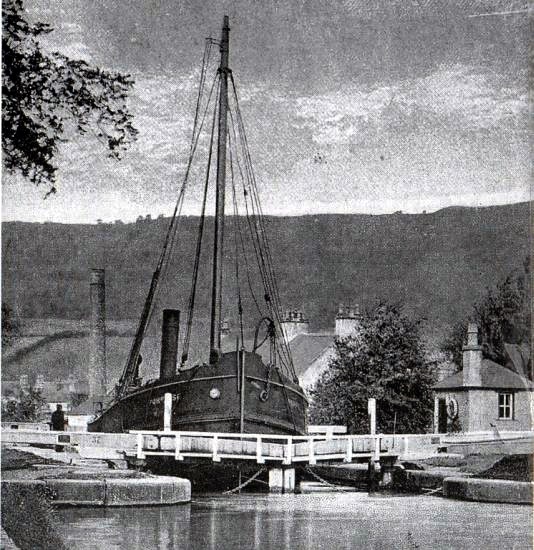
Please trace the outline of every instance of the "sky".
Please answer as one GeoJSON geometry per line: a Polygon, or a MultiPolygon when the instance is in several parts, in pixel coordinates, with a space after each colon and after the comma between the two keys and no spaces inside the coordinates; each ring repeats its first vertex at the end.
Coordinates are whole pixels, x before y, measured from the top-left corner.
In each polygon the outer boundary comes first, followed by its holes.
{"type": "MultiPolygon", "coordinates": [[[[230,65],[236,80],[264,212],[272,214],[423,212],[454,205],[493,205],[529,200],[528,79],[528,16],[525,0],[190,0],[25,0],[29,18],[50,23],[55,30],[45,38],[45,47],[105,68],[131,74],[136,81],[128,102],[140,137],[119,162],[108,158],[104,149],[94,138],[75,136],[58,151],[57,193],[43,200],[47,188],[35,186],[17,176],[3,173],[2,219],[92,224],[98,219],[132,221],[139,215],[170,215],[181,184],[188,152],[205,37],[219,38],[223,14],[230,16],[230,65]]],[[[198,172],[193,179],[185,213],[198,214],[202,182],[198,172]]]]}

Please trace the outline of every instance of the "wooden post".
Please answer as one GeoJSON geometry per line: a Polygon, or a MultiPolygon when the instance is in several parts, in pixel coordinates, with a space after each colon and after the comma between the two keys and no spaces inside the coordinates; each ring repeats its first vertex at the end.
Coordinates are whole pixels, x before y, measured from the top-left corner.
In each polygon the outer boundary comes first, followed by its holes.
{"type": "Polygon", "coordinates": [[[353,462],[352,461],[353,453],[353,441],[350,435],[347,439],[347,444],[346,455],[344,461],[344,462],[349,463],[353,462]]]}
{"type": "Polygon", "coordinates": [[[269,493],[277,493],[279,494],[283,492],[284,482],[284,476],[282,468],[271,468],[269,471],[269,493]]]}
{"type": "Polygon", "coordinates": [[[141,460],[145,458],[145,455],[143,451],[144,438],[142,433],[138,433],[137,436],[137,458],[141,460]]]}
{"type": "Polygon", "coordinates": [[[164,393],[164,424],[163,431],[171,431],[172,406],[172,393],[164,393]]]}
{"type": "Polygon", "coordinates": [[[288,468],[283,470],[283,493],[295,493],[295,468],[288,468]]]}
{"type": "Polygon", "coordinates": [[[293,441],[292,437],[288,437],[287,442],[285,453],[284,462],[284,464],[289,465],[291,464],[292,460],[292,455],[293,441]]]}
{"type": "Polygon", "coordinates": [[[212,448],[213,452],[212,459],[214,462],[218,462],[222,461],[218,454],[218,436],[214,434],[212,442],[212,448]]]}
{"type": "Polygon", "coordinates": [[[182,454],[181,453],[181,437],[179,433],[175,435],[175,460],[183,460],[184,458],[182,454]]]}
{"type": "Polygon", "coordinates": [[[316,463],[316,461],[314,451],[314,442],[313,438],[309,438],[308,443],[309,441],[309,464],[311,465],[315,465],[316,463]]]}
{"type": "Polygon", "coordinates": [[[380,437],[376,435],[376,399],[371,397],[368,401],[368,411],[370,427],[370,435],[375,437],[373,438],[374,442],[373,454],[369,461],[368,468],[368,492],[373,492],[378,490],[380,471],[380,437]]]}
{"type": "Polygon", "coordinates": [[[262,455],[262,440],[261,436],[258,436],[256,442],[256,459],[258,464],[262,464],[266,462],[262,455]]]}
{"type": "Polygon", "coordinates": [[[371,397],[368,401],[368,411],[370,426],[370,434],[375,436],[376,432],[376,399],[371,397]]]}

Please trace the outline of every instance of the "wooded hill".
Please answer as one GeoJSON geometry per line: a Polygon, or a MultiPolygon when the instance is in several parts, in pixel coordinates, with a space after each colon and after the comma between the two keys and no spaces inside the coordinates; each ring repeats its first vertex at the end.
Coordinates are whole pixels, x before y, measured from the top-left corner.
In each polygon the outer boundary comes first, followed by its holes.
{"type": "MultiPolygon", "coordinates": [[[[357,302],[368,308],[380,299],[403,301],[409,310],[428,319],[428,331],[434,332],[464,316],[484,291],[513,269],[520,268],[529,251],[529,202],[510,205],[481,208],[451,207],[429,214],[353,215],[316,215],[293,217],[268,217],[266,221],[283,307],[303,309],[313,329],[331,328],[339,302],[357,302]]],[[[168,218],[127,224],[72,225],[49,223],[6,222],[2,224],[3,298],[20,317],[86,319],[89,312],[89,269],[103,266],[106,270],[108,318],[116,319],[138,318],[161,246],[168,218]]],[[[160,299],[160,306],[186,308],[199,218],[189,217],[182,220],[173,257],[160,299]]],[[[202,318],[208,312],[211,269],[205,261],[199,282],[197,302],[202,318]]],[[[229,239],[226,253],[229,263],[233,258],[233,228],[235,220],[230,217],[225,228],[229,239]]],[[[235,304],[235,280],[228,275],[226,283],[228,292],[226,310],[235,304]]],[[[207,262],[211,250],[207,242],[203,256],[207,262]]],[[[207,219],[207,235],[211,234],[213,219],[207,219]]],[[[247,252],[250,264],[254,264],[253,251],[250,247],[247,252]]],[[[245,266],[242,261],[241,278],[246,281],[245,266]]],[[[253,303],[244,290],[245,305],[253,303]]],[[[226,273],[233,274],[234,266],[228,265],[226,273]]],[[[251,285],[256,286],[257,275],[251,285]]]]}

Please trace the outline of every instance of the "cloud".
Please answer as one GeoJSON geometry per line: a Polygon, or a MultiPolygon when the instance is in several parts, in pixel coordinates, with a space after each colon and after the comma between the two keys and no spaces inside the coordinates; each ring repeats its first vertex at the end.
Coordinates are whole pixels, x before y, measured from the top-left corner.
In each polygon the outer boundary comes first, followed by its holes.
{"type": "Polygon", "coordinates": [[[480,72],[471,67],[456,65],[452,67],[441,67],[429,76],[397,82],[389,86],[382,86],[364,90],[354,85],[326,94],[296,98],[288,108],[294,113],[295,127],[311,131],[313,141],[319,145],[332,146],[362,141],[363,135],[374,136],[377,130],[382,131],[419,128],[428,118],[433,128],[445,128],[456,127],[457,131],[479,131],[496,128],[525,131],[528,111],[528,95],[526,85],[522,88],[508,84],[504,76],[480,72]]]}
{"type": "MultiPolygon", "coordinates": [[[[232,37],[239,46],[232,53],[241,106],[266,213],[299,213],[319,211],[383,211],[415,208],[428,209],[467,200],[522,200],[528,187],[528,91],[525,50],[525,30],[516,19],[497,22],[466,19],[465,1],[401,0],[368,3],[362,0],[347,0],[342,4],[327,2],[284,3],[274,14],[268,3],[256,6],[245,2],[232,19],[232,37]],[[274,23],[268,32],[260,31],[264,22],[274,23]]],[[[88,58],[97,65],[133,73],[136,83],[129,103],[140,138],[119,163],[107,158],[105,149],[93,136],[76,137],[61,149],[58,189],[60,197],[45,201],[27,199],[28,208],[9,184],[14,179],[5,175],[4,217],[40,216],[44,218],[92,221],[99,217],[132,219],[139,213],[169,212],[179,189],[189,150],[199,73],[198,64],[204,37],[221,23],[204,16],[211,6],[192,2],[177,13],[172,2],[157,3],[147,12],[145,3],[58,0],[56,4],[40,0],[41,11],[57,30],[46,37],[51,47],[69,55],[88,58]],[[171,16],[160,17],[167,8],[171,16]]],[[[207,142],[205,138],[198,149],[198,164],[191,177],[191,212],[198,207],[207,142]]],[[[31,194],[32,186],[21,186],[31,194]]]]}

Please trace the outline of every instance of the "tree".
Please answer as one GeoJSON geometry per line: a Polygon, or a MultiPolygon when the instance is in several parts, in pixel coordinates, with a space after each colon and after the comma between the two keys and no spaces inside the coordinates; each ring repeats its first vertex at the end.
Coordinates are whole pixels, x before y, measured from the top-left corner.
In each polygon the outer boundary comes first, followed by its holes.
{"type": "Polygon", "coordinates": [[[22,392],[18,399],[2,400],[2,420],[9,422],[34,422],[39,420],[41,416],[43,408],[46,403],[39,391],[32,389],[22,392]]]}
{"type": "Polygon", "coordinates": [[[377,398],[377,423],[379,430],[385,433],[392,433],[395,425],[395,432],[413,433],[422,432],[431,424],[433,403],[431,388],[434,381],[431,363],[427,360],[420,334],[420,322],[412,320],[403,313],[401,306],[382,303],[378,305],[372,313],[362,319],[361,328],[356,336],[335,340],[335,353],[329,364],[329,368],[324,372],[311,392],[310,419],[313,423],[346,424],[350,433],[369,433],[367,406],[369,398],[377,398]]]}
{"type": "Polygon", "coordinates": [[[488,288],[485,295],[480,302],[474,304],[470,317],[454,324],[440,347],[460,369],[462,364],[462,349],[465,344],[467,327],[469,321],[475,322],[479,327],[479,335],[483,350],[483,356],[503,365],[506,361],[504,343],[510,343],[521,344],[530,342],[531,324],[531,299],[529,258],[526,258],[521,272],[514,270],[493,288],[488,288]]]}
{"type": "Polygon", "coordinates": [[[24,16],[23,0],[3,0],[2,8],[3,24],[2,47],[2,143],[5,169],[11,172],[19,172],[36,184],[44,183],[51,186],[49,193],[57,191],[54,185],[57,169],[54,160],[59,144],[64,141],[68,128],[83,134],[90,130],[108,147],[110,157],[119,158],[122,151],[135,139],[138,132],[132,125],[132,117],[126,109],[127,94],[134,82],[129,76],[92,67],[84,61],[71,59],[57,52],[46,54],[39,43],[38,37],[53,30],[49,25],[42,23],[30,24],[24,16]]]}
{"type": "Polygon", "coordinates": [[[13,312],[10,306],[2,301],[1,311],[2,319],[2,345],[6,347],[10,346],[17,337],[19,335],[20,329],[18,321],[14,317],[13,312]]]}

